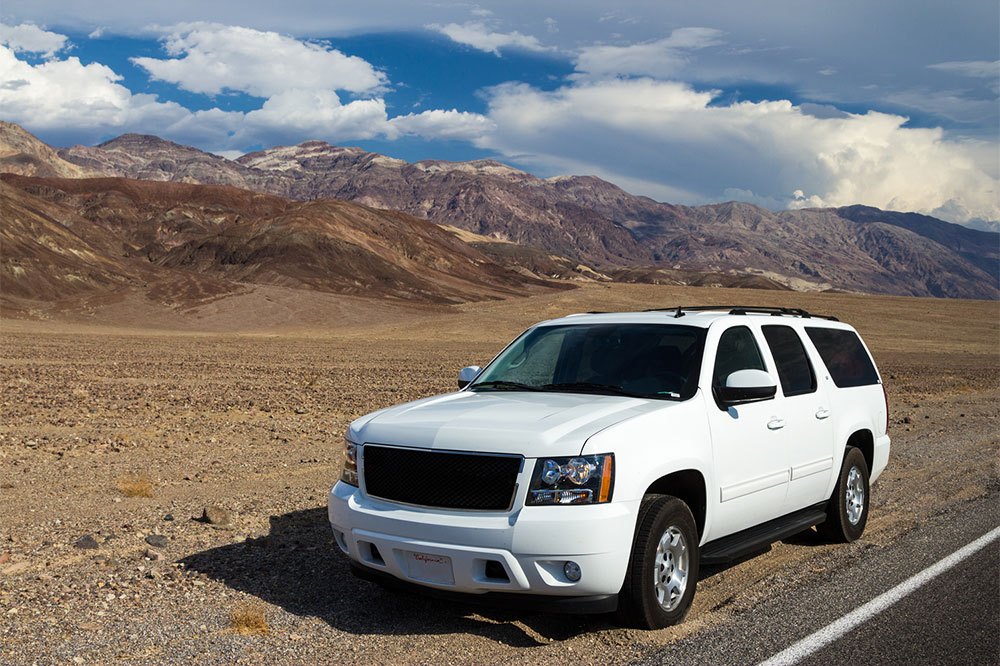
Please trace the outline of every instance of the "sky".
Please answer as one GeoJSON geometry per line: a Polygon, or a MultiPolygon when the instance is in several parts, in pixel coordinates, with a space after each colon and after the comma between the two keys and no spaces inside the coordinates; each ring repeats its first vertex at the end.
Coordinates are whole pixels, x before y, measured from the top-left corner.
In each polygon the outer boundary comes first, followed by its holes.
{"type": "Polygon", "coordinates": [[[126,132],[148,133],[232,158],[249,151],[317,139],[407,159],[497,159],[543,177],[571,174],[598,176],[655,200],[692,205],[736,199],[778,209],[860,204],[927,214],[973,226],[1000,221],[1000,5],[994,0],[947,3],[927,0],[864,0],[563,1],[289,0],[280,3],[252,1],[5,0],[0,7],[0,118],[21,125],[52,146],[93,145],[126,132]]]}

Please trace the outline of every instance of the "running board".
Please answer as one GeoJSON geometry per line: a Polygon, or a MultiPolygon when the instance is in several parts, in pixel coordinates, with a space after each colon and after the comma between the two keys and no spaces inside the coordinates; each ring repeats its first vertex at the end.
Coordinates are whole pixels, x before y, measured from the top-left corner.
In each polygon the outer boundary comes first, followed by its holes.
{"type": "Polygon", "coordinates": [[[800,510],[782,517],[761,524],[705,544],[701,549],[700,561],[702,565],[720,565],[727,564],[747,554],[764,549],[774,542],[793,535],[824,522],[826,518],[825,503],[800,510]]]}

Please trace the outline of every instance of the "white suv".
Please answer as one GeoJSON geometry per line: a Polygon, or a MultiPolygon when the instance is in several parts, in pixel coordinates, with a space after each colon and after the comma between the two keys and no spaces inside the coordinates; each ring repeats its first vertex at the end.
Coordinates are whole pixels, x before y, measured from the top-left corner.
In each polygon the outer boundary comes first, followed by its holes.
{"type": "Polygon", "coordinates": [[[569,612],[619,612],[621,622],[654,629],[681,621],[690,608],[701,564],[726,563],[814,525],[828,539],[851,542],[863,533],[868,515],[870,485],[886,466],[890,449],[885,392],[869,352],[852,326],[796,309],[709,305],[630,313],[581,313],[534,325],[511,343],[484,369],[469,366],[459,374],[460,391],[387,408],[355,420],[347,431],[344,475],[329,494],[329,517],[338,546],[350,557],[354,574],[383,583],[407,583],[499,602],[516,598],[538,608],[569,612]]]}

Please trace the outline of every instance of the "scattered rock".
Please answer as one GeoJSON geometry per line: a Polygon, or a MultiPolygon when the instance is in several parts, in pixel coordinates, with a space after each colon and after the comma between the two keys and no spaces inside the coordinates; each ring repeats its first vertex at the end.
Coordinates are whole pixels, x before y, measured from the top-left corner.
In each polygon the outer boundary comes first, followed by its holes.
{"type": "Polygon", "coordinates": [[[907,416],[903,418],[902,422],[905,424],[910,424],[913,422],[911,418],[912,417],[907,416]]]}
{"type": "Polygon", "coordinates": [[[174,516],[172,514],[168,513],[163,518],[164,521],[171,521],[175,520],[174,516]]]}
{"type": "Polygon", "coordinates": [[[204,508],[200,521],[214,525],[228,525],[230,521],[229,513],[226,510],[216,506],[209,506],[204,508]]]}
{"type": "Polygon", "coordinates": [[[80,538],[74,543],[74,547],[81,549],[95,549],[99,548],[99,544],[96,538],[91,533],[80,538]]]}
{"type": "Polygon", "coordinates": [[[150,545],[157,548],[163,548],[167,547],[168,542],[167,537],[161,535],[153,534],[145,537],[145,542],[150,545]]]}
{"type": "Polygon", "coordinates": [[[295,413],[300,415],[308,413],[308,409],[301,407],[295,409],[295,413]]]}
{"type": "Polygon", "coordinates": [[[0,564],[5,564],[10,562],[11,558],[11,553],[9,552],[3,552],[0,556],[0,564]]]}
{"type": "Polygon", "coordinates": [[[162,559],[162,554],[152,549],[147,549],[144,553],[144,558],[154,561],[158,561],[162,559]]]}

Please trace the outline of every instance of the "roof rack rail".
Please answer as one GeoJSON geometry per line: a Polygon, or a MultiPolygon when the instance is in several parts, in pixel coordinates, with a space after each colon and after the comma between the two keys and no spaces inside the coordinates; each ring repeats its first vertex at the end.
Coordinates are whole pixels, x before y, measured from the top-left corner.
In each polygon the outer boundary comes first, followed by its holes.
{"type": "Polygon", "coordinates": [[[773,316],[797,316],[803,318],[818,318],[833,321],[839,321],[836,317],[829,315],[812,314],[801,308],[795,308],[772,306],[713,305],[697,305],[695,306],[678,306],[666,308],[655,308],[644,310],[648,312],[656,312],[661,311],[666,312],[673,311],[675,319],[684,316],[686,311],[694,312],[713,311],[728,311],[728,314],[736,315],[757,314],[769,314],[773,316]]]}

